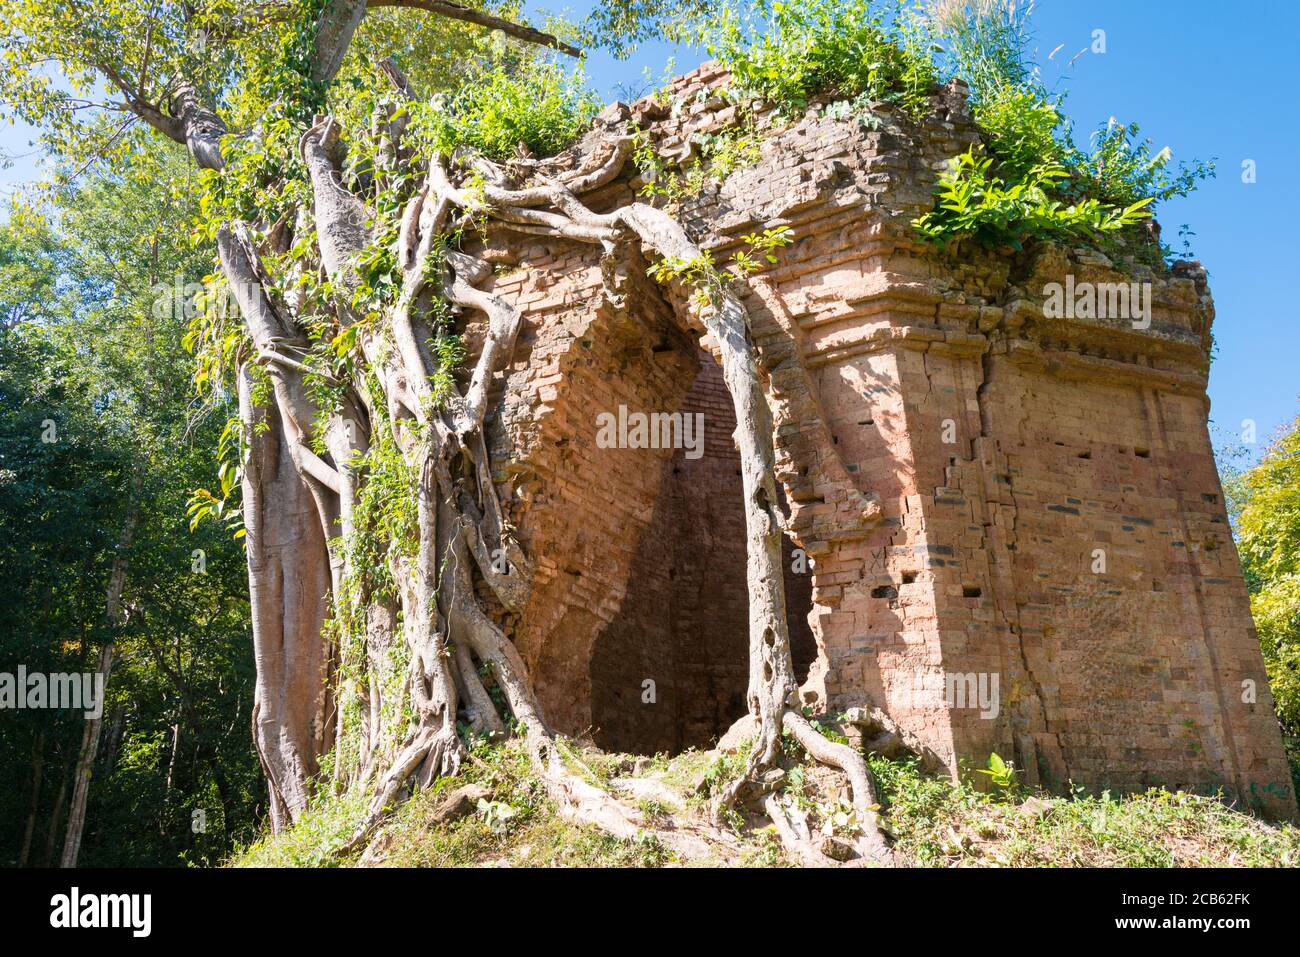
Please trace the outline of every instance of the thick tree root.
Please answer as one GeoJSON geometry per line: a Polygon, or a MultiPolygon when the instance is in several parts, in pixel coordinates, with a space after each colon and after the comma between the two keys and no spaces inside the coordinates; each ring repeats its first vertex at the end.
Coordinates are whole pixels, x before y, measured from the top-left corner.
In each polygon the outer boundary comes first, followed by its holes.
{"type": "Polygon", "coordinates": [[[891,853],[880,829],[878,800],[870,772],[862,755],[849,746],[830,741],[822,735],[799,713],[787,710],[783,717],[783,725],[813,758],[824,764],[841,769],[849,779],[853,805],[858,818],[860,835],[856,845],[862,858],[880,864],[888,864],[891,860],[891,853]]]}

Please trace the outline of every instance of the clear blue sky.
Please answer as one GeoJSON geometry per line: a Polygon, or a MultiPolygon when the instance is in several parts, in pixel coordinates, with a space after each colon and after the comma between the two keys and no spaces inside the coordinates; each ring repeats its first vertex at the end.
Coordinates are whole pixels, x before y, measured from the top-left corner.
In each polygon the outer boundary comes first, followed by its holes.
{"type": "MultiPolygon", "coordinates": [[[[1246,4],[1201,0],[1040,0],[1033,18],[1040,63],[1059,44],[1066,44],[1054,61],[1060,64],[1091,43],[1094,29],[1105,30],[1107,52],[1081,56],[1060,81],[1069,92],[1066,108],[1083,136],[1112,115],[1123,121],[1138,121],[1157,149],[1168,144],[1177,159],[1218,158],[1219,174],[1189,198],[1168,203],[1159,214],[1168,243],[1178,246],[1178,226],[1186,223],[1194,230],[1193,249],[1209,270],[1217,308],[1217,354],[1211,373],[1212,420],[1232,441],[1245,418],[1256,421],[1261,444],[1300,410],[1300,336],[1295,279],[1300,277],[1300,112],[1296,97],[1295,62],[1300,33],[1300,4],[1290,0],[1259,0],[1246,4]],[[1255,160],[1258,182],[1249,186],[1241,181],[1241,163],[1255,160]]],[[[645,88],[645,70],[657,78],[672,55],[680,72],[703,60],[703,51],[654,43],[623,64],[596,52],[587,65],[592,82],[606,98],[626,97],[645,88]]],[[[39,172],[33,156],[0,173],[0,191],[7,193],[39,172]]],[[[0,128],[0,149],[10,155],[29,152],[30,130],[0,128]]],[[[592,3],[531,0],[527,8],[586,13],[592,3]]],[[[1050,63],[1043,72],[1050,85],[1062,74],[1050,63]]]]}

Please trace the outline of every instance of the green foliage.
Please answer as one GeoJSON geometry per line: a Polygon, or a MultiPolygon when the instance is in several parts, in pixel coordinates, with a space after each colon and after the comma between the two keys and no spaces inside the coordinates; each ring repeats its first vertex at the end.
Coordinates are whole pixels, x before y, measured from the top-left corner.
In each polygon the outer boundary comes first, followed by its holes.
{"type": "Polygon", "coordinates": [[[1049,95],[1039,80],[1039,70],[1028,61],[1032,40],[1028,24],[1034,4],[1011,0],[942,0],[931,7],[929,17],[940,61],[949,72],[966,83],[974,113],[988,148],[997,161],[998,174],[1013,183],[1042,167],[1070,168],[1072,151],[1060,98],[1049,95]]]}
{"type": "MultiPolygon", "coordinates": [[[[164,307],[177,316],[191,315],[180,343],[194,360],[192,378],[195,395],[207,410],[230,404],[236,369],[252,350],[249,335],[227,290],[223,276],[216,274],[205,276],[189,302],[184,300],[184,290],[171,289],[164,307]]],[[[245,535],[240,498],[246,444],[242,424],[234,410],[229,410],[216,445],[218,491],[212,492],[206,485],[192,489],[186,508],[191,533],[206,521],[224,526],[235,539],[245,535]]],[[[247,364],[247,373],[256,380],[252,393],[256,405],[263,406],[269,400],[270,382],[266,372],[255,364],[247,364]]]]}
{"type": "Polygon", "coordinates": [[[430,341],[431,353],[434,359],[434,367],[429,376],[432,392],[432,399],[436,407],[441,407],[454,392],[455,385],[454,372],[461,367],[468,355],[460,336],[439,330],[430,341]]]}
{"type": "Polygon", "coordinates": [[[761,232],[746,234],[740,238],[745,247],[733,254],[731,268],[739,276],[747,276],[778,262],[776,250],[791,243],[793,239],[793,229],[786,226],[768,227],[761,232]]]}
{"type": "Polygon", "coordinates": [[[438,96],[411,107],[413,133],[424,150],[450,155],[457,146],[471,146],[491,159],[504,160],[514,157],[521,146],[534,155],[550,156],[569,146],[588,127],[600,104],[593,93],[584,86],[582,73],[571,74],[552,61],[535,61],[522,70],[511,69],[508,64],[494,64],[450,96],[438,96]]]}
{"type": "Polygon", "coordinates": [[[860,95],[897,105],[906,115],[922,116],[938,75],[929,53],[923,26],[904,0],[890,4],[866,0],[812,0],[797,3],[764,1],[744,16],[733,4],[724,5],[709,36],[708,51],[730,70],[735,91],[743,97],[755,97],[789,111],[800,111],[814,95],[852,99],[860,95]]]}
{"type": "Polygon", "coordinates": [[[713,133],[695,133],[693,141],[697,148],[685,170],[678,169],[662,156],[645,132],[639,132],[635,138],[632,160],[644,175],[640,193],[648,198],[661,200],[668,208],[675,208],[683,201],[700,193],[708,183],[720,184],[737,171],[755,165],[761,158],[762,136],[751,121],[743,121],[738,125],[713,133]]]}
{"type": "Polygon", "coordinates": [[[1061,167],[1036,167],[1022,180],[1011,185],[992,172],[993,159],[967,152],[956,159],[951,170],[939,177],[936,208],[913,221],[918,234],[942,248],[968,238],[988,247],[1021,249],[1029,241],[1051,239],[1085,242],[1106,234],[1113,234],[1149,217],[1150,197],[1124,209],[1107,206],[1092,198],[1082,199],[1067,206],[1051,194],[1067,174],[1061,167]]]}
{"type": "Polygon", "coordinates": [[[783,225],[766,229],[760,233],[747,234],[741,238],[745,247],[733,254],[730,270],[719,269],[710,252],[704,251],[693,257],[664,256],[652,263],[648,270],[650,277],[659,283],[680,282],[691,290],[693,303],[698,309],[714,305],[731,278],[742,278],[779,261],[774,250],[793,242],[793,230],[783,225]]]}
{"type": "Polygon", "coordinates": [[[44,219],[34,210],[20,206],[12,208],[4,233],[4,242],[0,244],[0,328],[12,328],[21,322],[42,320],[49,317],[51,306],[57,303],[60,292],[60,270],[65,267],[68,251],[62,247],[44,219]]]}
{"type": "MultiPolygon", "coordinates": [[[[174,294],[201,278],[212,250],[186,244],[192,172],[180,156],[137,154],[109,176],[92,172],[71,185],[48,191],[39,206],[15,210],[0,231],[0,265],[22,263],[26,281],[7,284],[0,337],[0,561],[8,611],[0,627],[0,670],[90,671],[105,640],[114,640],[118,658],[107,686],[104,738],[95,765],[81,863],[92,866],[199,863],[219,857],[253,825],[261,773],[247,733],[254,676],[248,633],[247,574],[242,549],[225,530],[207,524],[190,533],[184,517],[188,490],[212,477],[211,453],[232,410],[229,396],[196,409],[190,388],[191,361],[182,346],[187,305],[174,294]],[[130,611],[125,625],[114,627],[104,620],[108,576],[118,555],[128,558],[123,602],[130,611]],[[129,552],[120,550],[122,528],[132,511],[139,519],[129,552]],[[195,812],[201,812],[204,830],[195,832],[195,812]]],[[[60,848],[64,818],[55,814],[56,795],[76,761],[84,723],[79,712],[27,711],[0,722],[0,775],[15,785],[0,793],[0,845],[16,853],[28,815],[35,816],[35,836],[29,863],[46,864],[45,847],[60,848]],[[35,804],[31,804],[32,765],[38,755],[45,766],[35,804]]]]}
{"type": "Polygon", "coordinates": [[[1168,147],[1152,153],[1150,142],[1137,140],[1138,126],[1110,120],[1094,137],[1091,151],[1075,146],[1062,107],[1062,97],[1048,94],[1030,60],[1029,17],[1034,5],[1011,0],[943,0],[930,7],[930,25],[944,69],[967,84],[974,114],[993,162],[991,173],[968,160],[955,185],[951,176],[940,178],[938,207],[917,223],[922,236],[942,246],[968,234],[988,245],[1020,246],[1025,240],[1058,239],[1096,243],[1148,217],[1157,203],[1193,192],[1197,183],[1213,175],[1214,163],[1181,164],[1176,173],[1168,169],[1172,154],[1168,147]],[[1022,208],[1038,222],[1008,232],[1006,214],[1018,215],[1022,208]],[[974,203],[950,195],[969,186],[974,203]]]}
{"type": "Polygon", "coordinates": [[[353,520],[355,528],[352,536],[344,543],[346,564],[360,576],[356,583],[359,588],[358,602],[394,600],[399,596],[390,568],[396,559],[413,557],[418,551],[417,499],[410,492],[416,485],[415,469],[407,463],[393,439],[389,423],[381,415],[372,426],[370,448],[350,466],[358,477],[359,489],[354,507],[353,520]]]}
{"type": "Polygon", "coordinates": [[[218,495],[205,488],[197,488],[191,493],[185,513],[190,516],[189,529],[193,533],[203,521],[212,521],[229,530],[233,538],[242,539],[245,535],[242,511],[239,501],[239,482],[242,477],[241,423],[237,417],[230,417],[218,441],[218,495]]]}
{"type": "Polygon", "coordinates": [[[1289,736],[1300,736],[1300,575],[1291,574],[1267,582],[1251,599],[1251,609],[1257,629],[1269,682],[1279,719],[1289,736]]]}
{"type": "Polygon", "coordinates": [[[0,0],[0,52],[5,66],[0,72],[0,99],[6,114],[23,120],[40,129],[42,146],[76,164],[97,153],[110,162],[133,151],[130,143],[119,135],[129,124],[130,117],[109,117],[85,107],[103,97],[104,71],[124,83],[133,82],[145,99],[156,98],[182,65],[194,67],[196,79],[211,76],[211,69],[187,46],[183,30],[178,29],[181,10],[170,3],[162,7],[149,0],[111,0],[90,7],[28,0],[0,0]],[[128,64],[148,64],[141,76],[128,78],[123,73],[128,64]],[[50,62],[61,64],[61,77],[47,69],[50,62]],[[151,27],[157,17],[161,23],[151,27]]]}
{"type": "MultiPolygon", "coordinates": [[[[902,113],[918,119],[928,110],[928,99],[940,81],[952,75],[965,81],[988,152],[987,160],[969,154],[938,182],[936,208],[916,221],[919,235],[941,247],[966,237],[991,247],[1021,249],[1027,242],[1051,240],[1098,244],[1149,218],[1156,203],[1187,194],[1213,173],[1213,162],[1170,169],[1171,152],[1138,139],[1138,125],[1109,121],[1085,152],[1074,145],[1059,97],[1048,94],[1030,60],[1029,5],[1012,0],[943,0],[927,5],[877,3],[869,0],[815,0],[803,4],[761,3],[746,15],[727,5],[710,35],[710,50],[732,73],[733,92],[741,99],[757,98],[790,113],[802,110],[814,96],[830,100],[826,114],[877,125],[869,107],[873,100],[896,104],[902,113]]],[[[652,174],[647,192],[674,201],[699,190],[703,172],[684,178],[656,167],[653,156],[638,155],[641,167],[652,174]]]]}
{"type": "Polygon", "coordinates": [[[1035,70],[1026,58],[1031,39],[1029,23],[1034,4],[1023,0],[938,0],[929,6],[927,13],[932,34],[942,44],[938,51],[943,54],[950,72],[965,81],[975,99],[983,99],[1002,88],[1023,86],[1035,76],[1035,70]]]}
{"type": "Polygon", "coordinates": [[[664,256],[652,263],[648,270],[650,277],[661,283],[680,281],[695,290],[707,303],[715,289],[721,286],[723,279],[711,255],[706,251],[697,256],[688,257],[664,256]]]}
{"type": "Polygon", "coordinates": [[[266,835],[236,850],[229,863],[234,866],[253,867],[335,867],[343,863],[338,853],[364,819],[367,809],[367,796],[362,788],[354,788],[337,795],[331,788],[325,787],[317,790],[309,805],[290,829],[279,835],[266,835]]]}
{"type": "Polygon", "coordinates": [[[1300,419],[1296,420],[1269,448],[1256,466],[1240,474],[1240,492],[1244,500],[1237,519],[1238,549],[1252,593],[1251,605],[1279,718],[1287,735],[1300,736],[1300,419]]]}
{"type": "Polygon", "coordinates": [[[841,744],[849,744],[849,738],[835,728],[818,719],[812,714],[811,709],[805,708],[804,713],[813,729],[831,742],[841,744]]]}
{"type": "MultiPolygon", "coordinates": [[[[397,808],[383,830],[387,838],[384,865],[410,867],[481,866],[503,861],[522,866],[661,866],[672,861],[671,853],[652,839],[618,840],[595,828],[573,824],[561,818],[536,773],[522,738],[513,738],[501,743],[470,742],[471,757],[456,778],[441,778],[397,808]],[[468,784],[485,788],[490,796],[478,799],[472,812],[450,822],[435,819],[441,802],[453,791],[468,784]]],[[[364,789],[352,790],[363,798],[325,796],[317,799],[302,820],[284,834],[264,837],[236,854],[230,863],[236,866],[334,866],[345,863],[337,854],[365,813],[364,789]]]]}
{"type": "Polygon", "coordinates": [[[755,165],[761,158],[762,137],[758,130],[750,123],[716,132],[695,134],[695,142],[699,145],[701,153],[707,163],[710,177],[716,182],[722,182],[736,171],[755,165]]]}
{"type": "Polygon", "coordinates": [[[1167,146],[1153,154],[1150,141],[1137,139],[1139,128],[1136,123],[1122,124],[1113,118],[1093,136],[1093,150],[1089,153],[1077,153],[1071,165],[1079,190],[1104,202],[1120,205],[1128,205],[1148,197],[1155,202],[1188,195],[1196,189],[1196,184],[1214,176],[1214,162],[1181,164],[1176,173],[1168,169],[1172,151],[1167,146]]]}
{"type": "Polygon", "coordinates": [[[713,18],[715,8],[711,0],[599,0],[581,26],[580,45],[586,48],[602,47],[620,59],[627,58],[643,41],[652,40],[675,43],[692,42],[698,38],[700,29],[713,18]]]}
{"type": "Polygon", "coordinates": [[[1005,761],[994,751],[989,756],[986,769],[978,769],[977,773],[985,775],[989,778],[991,783],[1002,793],[1012,793],[1018,788],[1018,781],[1014,765],[1005,761]]]}
{"type": "MultiPolygon", "coordinates": [[[[1300,862],[1300,832],[1290,825],[1272,826],[1229,808],[1215,798],[1155,789],[1135,795],[1090,794],[1076,787],[1068,798],[1007,788],[993,795],[942,774],[925,773],[917,758],[893,760],[872,756],[868,760],[887,810],[884,820],[901,861],[912,866],[1294,866],[1300,862]]],[[[394,811],[379,840],[384,866],[482,866],[486,865],[640,867],[685,864],[653,837],[617,840],[592,827],[570,823],[558,815],[520,737],[500,742],[470,741],[471,757],[458,777],[440,779],[394,811]],[[486,789],[469,812],[452,822],[440,818],[445,797],[468,783],[486,789]]],[[[731,753],[687,751],[673,757],[658,754],[636,773],[685,798],[683,811],[654,798],[637,805],[647,823],[709,813],[712,798],[745,770],[750,743],[731,753]]],[[[363,812],[363,806],[338,798],[320,798],[307,813],[304,826],[261,840],[232,859],[237,866],[308,866],[347,863],[336,855],[363,812]]],[[[789,736],[783,736],[779,798],[822,834],[852,837],[861,829],[853,808],[839,794],[843,776],[812,761],[789,736]]],[[[744,812],[727,816],[739,861],[742,866],[784,866],[788,862],[771,828],[744,812]]],[[[568,766],[606,788],[611,777],[627,775],[634,756],[586,751],[564,742],[561,753],[568,766]]]]}
{"type": "Polygon", "coordinates": [[[975,110],[981,131],[991,154],[996,160],[998,174],[1012,182],[1019,182],[1045,165],[1061,170],[1068,159],[1059,137],[1065,126],[1065,119],[1058,102],[1046,97],[1036,87],[1008,85],[997,86],[975,102],[975,110]]]}
{"type": "MultiPolygon", "coordinates": [[[[362,323],[374,323],[392,305],[400,291],[402,281],[395,245],[398,233],[398,219],[394,216],[382,222],[374,240],[355,257],[357,283],[351,298],[351,306],[357,313],[362,323]]],[[[352,354],[361,327],[352,325],[340,331],[330,342],[339,357],[352,354]]],[[[431,258],[440,266],[443,245],[440,241],[433,248],[431,258]]]]}

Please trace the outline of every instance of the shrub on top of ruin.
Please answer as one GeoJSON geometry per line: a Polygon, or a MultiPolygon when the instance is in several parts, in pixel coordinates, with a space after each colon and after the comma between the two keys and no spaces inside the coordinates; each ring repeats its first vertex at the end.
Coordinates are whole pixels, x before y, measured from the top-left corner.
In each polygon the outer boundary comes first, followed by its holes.
{"type": "Polygon", "coordinates": [[[569,72],[553,61],[538,59],[523,70],[515,71],[500,63],[492,66],[451,96],[440,95],[412,107],[413,129],[418,141],[429,149],[447,155],[460,145],[472,147],[491,159],[500,161],[512,158],[521,145],[537,156],[551,156],[570,146],[589,126],[601,103],[587,86],[582,71],[569,72]]]}
{"type": "MultiPolygon", "coordinates": [[[[1175,196],[1186,196],[1214,172],[1214,164],[1195,161],[1171,170],[1172,151],[1167,147],[1153,152],[1151,141],[1138,139],[1139,125],[1111,119],[1092,135],[1089,149],[1081,149],[1073,142],[1071,125],[1063,110],[1064,95],[1048,93],[1031,58],[1030,18],[1035,4],[1012,0],[935,0],[928,8],[928,23],[943,72],[966,83],[973,113],[993,161],[993,175],[1012,187],[1035,180],[1037,169],[1061,169],[1064,174],[1045,186],[1049,198],[1071,204],[1100,203],[1119,211],[1147,208],[1175,196]]],[[[945,218],[942,203],[930,223],[945,218]]],[[[974,175],[969,164],[964,174],[974,175]]]]}
{"type": "Polygon", "coordinates": [[[1090,152],[1077,151],[1071,166],[1075,184],[1083,192],[1102,201],[1117,204],[1129,204],[1149,196],[1157,203],[1176,197],[1187,196],[1197,188],[1197,184],[1214,176],[1215,161],[1181,163],[1175,172],[1168,167],[1173,152],[1167,146],[1153,154],[1151,141],[1138,139],[1139,127],[1137,123],[1122,124],[1112,118],[1092,135],[1093,145],[1090,152]]]}
{"type": "Polygon", "coordinates": [[[1094,133],[1087,149],[1075,145],[1063,107],[1064,95],[1048,92],[1032,59],[1029,23],[1034,5],[1018,0],[814,0],[798,4],[760,0],[757,4],[727,3],[709,31],[709,51],[731,72],[731,91],[737,98],[762,100],[785,113],[798,112],[816,97],[852,104],[850,113],[875,100],[896,105],[903,114],[920,120],[938,83],[954,78],[964,81],[991,165],[983,166],[973,158],[957,160],[951,173],[939,180],[937,208],[917,223],[922,237],[941,246],[969,237],[987,246],[1021,248],[1028,241],[1053,239],[1101,245],[1137,235],[1128,229],[1148,218],[1156,203],[1189,193],[1214,172],[1213,162],[1171,165],[1172,153],[1139,138],[1139,126],[1111,120],[1094,133]]]}
{"type": "Polygon", "coordinates": [[[991,248],[1020,250],[1033,241],[1055,240],[1079,242],[1117,234],[1149,217],[1150,197],[1126,208],[1109,206],[1091,198],[1082,198],[1067,205],[1054,195],[1057,185],[1069,175],[1057,165],[1035,167],[1016,183],[1004,180],[993,171],[993,160],[970,151],[958,157],[951,170],[938,178],[936,208],[913,221],[919,236],[942,248],[967,238],[991,248]]]}
{"type": "Polygon", "coordinates": [[[1019,181],[1044,164],[1064,167],[1068,160],[1059,140],[1060,132],[1067,124],[1058,103],[1042,95],[1041,91],[1021,86],[1002,85],[978,99],[972,98],[972,108],[990,153],[996,160],[998,174],[1011,181],[1019,181]]]}
{"type": "Polygon", "coordinates": [[[707,44],[709,52],[729,70],[734,92],[742,97],[755,97],[790,113],[802,109],[816,95],[852,99],[861,97],[895,104],[905,113],[919,119],[928,109],[928,98],[939,78],[923,22],[906,0],[885,4],[870,0],[807,0],[797,3],[761,1],[742,12],[729,2],[718,15],[707,44]]]}

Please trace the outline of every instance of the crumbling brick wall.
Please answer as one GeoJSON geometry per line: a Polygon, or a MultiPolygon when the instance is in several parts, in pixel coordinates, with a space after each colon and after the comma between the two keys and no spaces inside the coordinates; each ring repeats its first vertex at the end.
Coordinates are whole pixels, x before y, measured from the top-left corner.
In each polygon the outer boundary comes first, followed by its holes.
{"type": "MultiPolygon", "coordinates": [[[[751,230],[787,224],[795,237],[774,266],[749,280],[747,302],[775,417],[778,469],[789,513],[788,588],[805,701],[816,707],[880,706],[954,774],[962,758],[979,767],[994,750],[1046,786],[1222,788],[1248,806],[1276,816],[1294,816],[1295,802],[1206,428],[1211,301],[1200,267],[1120,267],[1094,251],[1063,249],[1001,255],[969,248],[942,255],[917,243],[909,222],[930,207],[936,170],[979,138],[959,87],[936,93],[928,120],[916,125],[879,104],[868,114],[838,118],[815,107],[798,123],[769,124],[760,162],[704,189],[681,210],[688,225],[721,264],[751,230]],[[1114,319],[1047,319],[1043,290],[1070,277],[1076,282],[1150,282],[1150,327],[1114,319]]],[[[710,355],[681,292],[655,286],[634,254],[617,257],[561,240],[492,236],[485,252],[500,265],[495,290],[525,308],[526,326],[488,426],[503,500],[537,566],[532,602],[510,629],[532,670],[547,717],[560,729],[647,752],[703,744],[745,710],[743,525],[730,431],[735,426],[710,355]],[[622,406],[635,411],[704,411],[708,449],[698,461],[666,449],[599,448],[596,416],[622,406]]],[[[736,107],[712,92],[725,78],[709,64],[631,110],[665,153],[734,121],[736,107]]],[[[598,208],[632,200],[639,185],[632,170],[595,197],[598,208]]]]}

